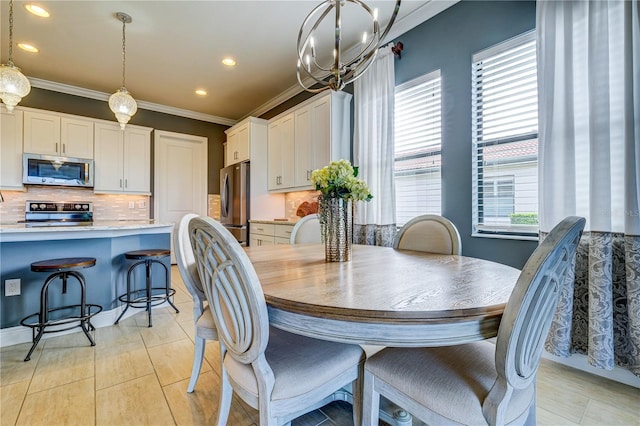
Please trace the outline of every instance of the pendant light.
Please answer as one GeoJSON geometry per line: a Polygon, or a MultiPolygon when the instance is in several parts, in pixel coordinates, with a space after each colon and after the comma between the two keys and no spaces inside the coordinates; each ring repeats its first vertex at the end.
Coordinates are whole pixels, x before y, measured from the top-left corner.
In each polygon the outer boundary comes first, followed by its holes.
{"type": "Polygon", "coordinates": [[[8,112],[12,112],[15,106],[20,102],[22,98],[29,94],[31,87],[29,80],[21,73],[20,68],[14,66],[12,59],[13,37],[13,0],[10,0],[9,5],[9,54],[7,64],[0,64],[0,98],[5,105],[8,112]]]}
{"type": "Polygon", "coordinates": [[[297,64],[297,76],[299,84],[308,92],[317,93],[329,89],[336,91],[342,90],[346,84],[353,82],[365,72],[374,60],[381,44],[391,28],[397,16],[402,0],[396,0],[393,13],[385,29],[380,33],[377,9],[372,9],[361,0],[326,0],[310,12],[304,21],[299,31],[297,42],[298,59],[297,64]],[[342,29],[341,10],[349,3],[360,6],[371,19],[370,33],[365,31],[363,35],[361,48],[358,54],[351,58],[345,59],[342,44],[342,29]],[[332,26],[334,36],[332,46],[327,46],[327,52],[333,50],[332,61],[326,64],[319,63],[321,59],[316,56],[319,49],[316,45],[317,36],[314,34],[322,22],[333,9],[335,19],[332,26]],[[320,88],[310,88],[303,80],[311,78],[311,85],[319,84],[320,88]]]}
{"type": "Polygon", "coordinates": [[[111,95],[108,102],[110,108],[114,113],[120,125],[121,129],[124,130],[131,117],[137,112],[137,103],[127,90],[125,86],[125,74],[126,52],[126,47],[125,28],[126,24],[132,22],[131,16],[125,13],[117,12],[115,16],[122,24],[122,85],[118,91],[111,95]]]}

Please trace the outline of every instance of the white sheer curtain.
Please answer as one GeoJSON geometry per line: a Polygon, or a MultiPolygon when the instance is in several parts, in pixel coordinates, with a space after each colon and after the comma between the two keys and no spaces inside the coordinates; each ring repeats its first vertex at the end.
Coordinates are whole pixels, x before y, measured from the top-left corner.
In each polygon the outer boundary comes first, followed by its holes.
{"type": "Polygon", "coordinates": [[[620,364],[640,376],[640,45],[640,9],[637,1],[539,1],[537,5],[539,98],[539,129],[540,228],[542,237],[566,215],[579,215],[587,218],[587,224],[578,252],[574,285],[567,286],[547,341],[547,349],[556,355],[569,356],[572,352],[585,353],[591,365],[609,370],[620,364]]]}
{"type": "Polygon", "coordinates": [[[392,246],[396,231],[395,216],[394,167],[394,91],[395,85],[394,56],[391,50],[392,44],[380,49],[374,62],[366,72],[354,84],[354,113],[355,117],[354,136],[354,165],[359,167],[359,177],[367,183],[374,198],[368,202],[359,202],[356,207],[354,226],[354,243],[361,244],[392,246]]]}

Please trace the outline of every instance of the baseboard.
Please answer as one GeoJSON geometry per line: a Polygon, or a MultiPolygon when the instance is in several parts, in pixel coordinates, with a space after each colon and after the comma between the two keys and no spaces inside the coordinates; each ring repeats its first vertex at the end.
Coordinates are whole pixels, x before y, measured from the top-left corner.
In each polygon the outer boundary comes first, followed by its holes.
{"type": "Polygon", "coordinates": [[[574,354],[567,358],[555,356],[545,351],[543,354],[543,358],[592,374],[631,386],[640,389],[640,377],[635,376],[632,372],[622,367],[615,366],[613,370],[607,370],[594,367],[588,363],[588,358],[586,355],[578,354],[574,354]]]}

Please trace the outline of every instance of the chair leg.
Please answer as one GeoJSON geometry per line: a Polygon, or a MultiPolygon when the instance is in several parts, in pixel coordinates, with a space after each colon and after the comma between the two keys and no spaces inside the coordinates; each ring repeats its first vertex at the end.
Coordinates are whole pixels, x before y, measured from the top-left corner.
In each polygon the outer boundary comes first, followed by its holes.
{"type": "Polygon", "coordinates": [[[361,423],[363,411],[363,388],[364,366],[364,360],[359,364],[358,371],[358,376],[352,384],[353,404],[353,417],[354,425],[360,425],[361,423]]]}
{"type": "Polygon", "coordinates": [[[217,426],[225,426],[227,423],[231,405],[233,393],[233,390],[229,381],[228,375],[223,365],[225,350],[224,345],[220,344],[220,358],[221,386],[219,399],[217,426]]]}
{"type": "Polygon", "coordinates": [[[199,377],[205,352],[205,346],[206,342],[203,338],[196,336],[195,341],[194,357],[191,376],[187,391],[189,393],[193,392],[199,377]]]}
{"type": "Polygon", "coordinates": [[[364,376],[362,414],[362,426],[377,426],[379,422],[379,416],[380,394],[375,391],[375,377],[370,373],[365,370],[364,376]]]}

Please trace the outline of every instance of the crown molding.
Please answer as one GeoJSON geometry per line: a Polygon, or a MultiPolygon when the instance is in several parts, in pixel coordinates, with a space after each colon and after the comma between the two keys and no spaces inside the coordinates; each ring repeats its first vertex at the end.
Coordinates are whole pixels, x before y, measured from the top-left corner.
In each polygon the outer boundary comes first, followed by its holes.
{"type": "MultiPolygon", "coordinates": [[[[258,117],[305,90],[298,84],[296,84],[250,112],[239,120],[235,120],[149,102],[143,101],[136,101],[139,108],[223,125],[232,126],[243,119],[251,116],[258,117]]],[[[398,37],[460,1],[461,0],[430,0],[411,13],[396,21],[381,45],[398,37]]],[[[30,83],[34,87],[103,101],[107,102],[110,94],[60,83],[29,77],[30,83]]],[[[354,46],[345,53],[355,55],[359,46],[354,46]]],[[[311,79],[306,83],[312,83],[311,79]]]]}
{"type": "MultiPolygon", "coordinates": [[[[197,112],[144,101],[136,100],[138,108],[197,120],[230,126],[234,125],[238,121],[230,119],[197,112]]],[[[29,78],[30,83],[34,87],[97,100],[108,102],[110,94],[102,92],[61,83],[30,77],[29,78]]]]}
{"type": "MultiPolygon", "coordinates": [[[[381,44],[382,45],[398,37],[419,25],[460,1],[461,0],[428,0],[425,4],[419,7],[409,14],[396,21],[381,44]]],[[[304,91],[300,85],[296,84],[269,101],[250,112],[245,118],[249,116],[259,116],[265,113],[296,95],[304,91]]],[[[345,52],[347,56],[357,54],[358,44],[345,52]]],[[[303,82],[308,85],[313,84],[313,79],[308,78],[303,82]]]]}

